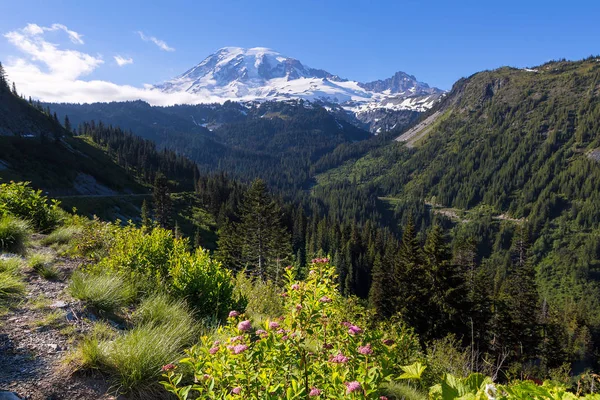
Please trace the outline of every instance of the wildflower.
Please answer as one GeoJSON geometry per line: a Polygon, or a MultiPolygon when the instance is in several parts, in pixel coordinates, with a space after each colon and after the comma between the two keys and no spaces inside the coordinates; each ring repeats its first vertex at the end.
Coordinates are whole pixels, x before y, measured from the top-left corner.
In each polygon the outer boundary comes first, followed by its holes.
{"type": "Polygon", "coordinates": [[[324,303],[328,303],[332,302],[332,299],[327,296],[324,296],[319,299],[319,302],[324,303]]]}
{"type": "Polygon", "coordinates": [[[347,389],[347,393],[351,393],[357,390],[361,390],[361,386],[359,382],[357,381],[351,381],[353,382],[349,382],[345,383],[347,389]]]}
{"type": "Polygon", "coordinates": [[[234,354],[239,354],[247,350],[248,348],[248,346],[243,344],[239,344],[239,345],[232,346],[228,346],[228,349],[234,354]]]}
{"type": "Polygon", "coordinates": [[[353,335],[358,334],[362,332],[362,329],[354,325],[350,325],[348,331],[349,334],[353,335]]]}
{"type": "Polygon", "coordinates": [[[174,369],[177,367],[174,364],[170,363],[163,366],[162,366],[161,370],[164,372],[166,372],[174,369]]]}
{"type": "Polygon", "coordinates": [[[291,287],[292,290],[299,290],[300,286],[299,284],[293,284],[291,287]]]}
{"type": "Polygon", "coordinates": [[[241,393],[242,389],[241,387],[236,387],[232,389],[232,393],[237,395],[241,393]]]}
{"type": "Polygon", "coordinates": [[[287,341],[289,337],[286,335],[285,334],[282,338],[281,337],[282,341],[287,341]]]}
{"type": "Polygon", "coordinates": [[[212,378],[211,375],[207,374],[204,374],[203,377],[204,380],[208,380],[212,378]]]}
{"type": "Polygon", "coordinates": [[[268,335],[267,331],[260,329],[255,332],[258,336],[264,336],[268,335]]]}
{"type": "Polygon", "coordinates": [[[288,294],[285,292],[284,292],[280,294],[282,295],[280,296],[284,297],[288,297],[288,294]]]}
{"type": "Polygon", "coordinates": [[[329,358],[329,362],[333,363],[344,364],[348,362],[348,358],[345,356],[344,356],[341,352],[336,355],[329,358]]]}
{"type": "Polygon", "coordinates": [[[391,346],[396,343],[395,342],[395,341],[391,339],[385,339],[381,341],[387,346],[391,346]]]}
{"type": "Polygon", "coordinates": [[[287,331],[284,329],[279,329],[277,332],[277,334],[285,334],[287,331]]]}
{"type": "Polygon", "coordinates": [[[239,314],[237,311],[233,310],[231,312],[230,310],[228,317],[230,318],[234,318],[240,315],[239,314]]]}
{"type": "Polygon", "coordinates": [[[212,355],[213,355],[218,352],[219,348],[220,347],[213,347],[209,349],[209,353],[212,355]]]}
{"type": "Polygon", "coordinates": [[[233,342],[242,341],[244,338],[244,336],[240,335],[238,336],[236,336],[229,339],[229,341],[233,343],[233,342]]]}
{"type": "Polygon", "coordinates": [[[291,270],[293,267],[290,265],[289,265],[284,268],[287,270],[291,270]]]}
{"type": "Polygon", "coordinates": [[[221,341],[217,340],[213,342],[213,346],[219,346],[221,343],[221,341]]]}
{"type": "Polygon", "coordinates": [[[309,276],[310,274],[311,276],[315,274],[317,272],[314,270],[310,270],[309,272],[309,276]]]}
{"type": "Polygon", "coordinates": [[[373,351],[370,344],[365,345],[367,346],[359,346],[358,348],[358,352],[361,354],[365,355],[369,355],[373,353],[373,351]]]}
{"type": "Polygon", "coordinates": [[[318,396],[320,395],[322,391],[319,389],[315,387],[312,387],[309,393],[309,396],[314,397],[314,396],[318,396]]]}
{"type": "Polygon", "coordinates": [[[296,307],[295,307],[297,311],[298,311],[302,310],[303,306],[301,304],[297,304],[296,307]]]}
{"type": "Polygon", "coordinates": [[[249,331],[251,328],[251,323],[249,320],[245,320],[240,322],[237,327],[240,331],[249,331]]]}
{"type": "Polygon", "coordinates": [[[343,326],[348,327],[352,326],[352,324],[346,321],[345,321],[341,323],[343,326]]]}
{"type": "Polygon", "coordinates": [[[380,396],[379,399],[380,400],[388,400],[388,397],[384,396],[380,396]]]}
{"type": "Polygon", "coordinates": [[[280,324],[274,321],[271,321],[269,324],[269,329],[278,329],[280,326],[280,324]]]}
{"type": "Polygon", "coordinates": [[[323,345],[323,349],[332,349],[333,347],[333,345],[328,343],[324,343],[323,345]]]}
{"type": "Polygon", "coordinates": [[[497,391],[495,386],[492,384],[486,384],[486,386],[484,392],[489,400],[495,400],[497,395],[497,391]]]}

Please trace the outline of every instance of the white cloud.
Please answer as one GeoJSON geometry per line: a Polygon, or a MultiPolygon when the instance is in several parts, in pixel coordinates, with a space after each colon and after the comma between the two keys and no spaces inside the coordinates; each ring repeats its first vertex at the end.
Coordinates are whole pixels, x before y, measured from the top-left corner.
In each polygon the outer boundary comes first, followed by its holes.
{"type": "MultiPolygon", "coordinates": [[[[142,88],[126,85],[118,85],[112,82],[97,80],[83,80],[82,78],[100,67],[104,62],[101,57],[69,49],[61,49],[55,44],[50,43],[44,39],[44,32],[63,30],[74,44],[82,44],[81,35],[70,30],[64,25],[54,24],[50,27],[42,27],[30,23],[25,28],[7,33],[3,36],[24,54],[19,57],[9,57],[4,67],[10,79],[16,82],[20,93],[46,102],[61,102],[84,103],[136,100],[143,100],[153,105],[194,104],[212,102],[223,102],[224,100],[213,96],[209,93],[192,94],[184,92],[166,93],[153,89],[151,85],[146,85],[142,88]]],[[[120,56],[114,56],[116,63],[120,56]]]]}
{"type": "Polygon", "coordinates": [[[25,28],[3,34],[6,39],[29,57],[33,62],[40,62],[46,65],[53,75],[60,76],[66,79],[75,79],[79,77],[90,73],[104,62],[101,57],[97,57],[74,50],[65,50],[59,49],[58,45],[49,42],[44,39],[43,35],[45,31],[61,30],[65,31],[73,43],[82,44],[81,35],[76,32],[68,30],[66,26],[58,24],[54,24],[49,28],[40,26],[33,24],[28,24],[25,28]]]}
{"type": "Polygon", "coordinates": [[[172,52],[176,49],[169,46],[168,46],[166,42],[153,36],[149,36],[145,35],[142,31],[138,31],[136,32],[140,37],[141,39],[147,42],[151,42],[158,46],[161,50],[166,51],[172,52]]]}
{"type": "Polygon", "coordinates": [[[133,59],[131,58],[126,58],[119,55],[112,56],[116,62],[120,67],[129,64],[133,64],[133,59]]]}

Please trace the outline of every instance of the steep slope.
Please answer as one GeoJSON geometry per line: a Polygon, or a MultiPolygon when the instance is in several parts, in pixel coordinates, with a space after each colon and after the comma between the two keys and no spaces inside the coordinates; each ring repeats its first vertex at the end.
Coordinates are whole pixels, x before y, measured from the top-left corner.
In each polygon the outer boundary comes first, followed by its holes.
{"type": "Polygon", "coordinates": [[[540,298],[560,312],[554,318],[577,327],[570,335],[575,340],[582,325],[590,327],[598,339],[600,284],[600,164],[595,156],[600,148],[600,57],[577,62],[551,62],[532,69],[503,68],[479,73],[457,82],[445,100],[430,113],[433,120],[424,127],[415,129],[409,146],[396,142],[369,152],[366,156],[319,176],[315,193],[322,197],[336,190],[341,198],[346,187],[360,187],[378,200],[380,206],[391,208],[397,216],[406,218],[409,214],[420,219],[432,218],[432,213],[445,214],[462,226],[455,234],[470,232],[477,240],[482,267],[490,271],[489,283],[494,285],[503,283],[515,250],[505,236],[513,225],[525,225],[531,247],[526,252],[530,265],[535,267],[540,298]],[[513,253],[502,253],[502,249],[510,249],[513,253]]]}

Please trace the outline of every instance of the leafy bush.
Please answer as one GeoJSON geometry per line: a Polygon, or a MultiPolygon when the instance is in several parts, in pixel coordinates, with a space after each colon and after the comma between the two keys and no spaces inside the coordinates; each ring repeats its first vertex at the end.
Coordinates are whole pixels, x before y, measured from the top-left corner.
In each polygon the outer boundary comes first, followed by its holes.
{"type": "Polygon", "coordinates": [[[23,253],[24,251],[30,235],[29,223],[10,215],[0,216],[0,251],[4,251],[16,253],[23,253]]]}
{"type": "Polygon", "coordinates": [[[75,226],[81,229],[82,233],[73,237],[73,248],[70,250],[73,255],[84,257],[96,261],[108,256],[111,247],[115,239],[115,236],[121,229],[117,222],[113,223],[103,222],[96,218],[92,220],[85,220],[81,218],[73,218],[73,222],[71,225],[75,226]]]}
{"type": "Polygon", "coordinates": [[[41,190],[35,190],[29,186],[29,182],[11,182],[7,184],[0,184],[0,215],[12,215],[30,222],[35,229],[41,231],[47,230],[57,226],[65,214],[59,207],[59,202],[55,200],[49,201],[47,197],[42,195],[41,190]]]}
{"type": "Polygon", "coordinates": [[[180,399],[186,399],[191,391],[195,398],[228,398],[233,393],[245,399],[298,399],[312,396],[330,399],[354,398],[379,399],[382,394],[381,387],[384,382],[406,373],[395,360],[402,359],[415,359],[418,355],[418,340],[412,332],[399,327],[400,333],[387,330],[388,326],[374,326],[370,328],[347,321],[342,303],[346,302],[335,289],[336,278],[332,267],[318,259],[305,282],[296,282],[291,269],[287,270],[288,283],[284,298],[287,312],[283,318],[267,322],[260,329],[254,330],[251,321],[235,312],[230,313],[229,324],[216,331],[216,336],[229,338],[221,343],[208,336],[202,336],[200,343],[188,350],[188,357],[181,360],[178,365],[193,370],[193,377],[177,371],[177,367],[169,365],[165,367],[163,386],[180,399]]]}
{"type": "Polygon", "coordinates": [[[245,304],[245,314],[255,320],[267,318],[272,319],[284,315],[284,303],[281,294],[281,288],[276,285],[271,281],[263,281],[259,279],[253,279],[243,272],[239,272],[234,279],[234,296],[240,304],[240,307],[245,304]]]}
{"type": "Polygon", "coordinates": [[[136,293],[134,287],[121,277],[112,275],[86,273],[78,272],[72,275],[69,290],[72,296],[88,303],[97,309],[108,312],[113,312],[130,303],[134,298],[136,293]]]}
{"type": "Polygon", "coordinates": [[[210,258],[208,251],[198,248],[195,253],[189,253],[182,247],[184,242],[178,242],[169,261],[169,274],[172,281],[172,292],[177,296],[185,298],[198,312],[202,316],[220,318],[225,317],[233,305],[232,297],[233,291],[233,285],[230,272],[221,267],[220,263],[210,258]]]}

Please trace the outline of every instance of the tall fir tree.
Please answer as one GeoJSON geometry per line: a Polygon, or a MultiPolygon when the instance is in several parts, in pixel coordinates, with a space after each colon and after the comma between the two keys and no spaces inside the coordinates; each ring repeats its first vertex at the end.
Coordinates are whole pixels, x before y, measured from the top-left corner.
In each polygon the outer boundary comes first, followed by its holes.
{"type": "Polygon", "coordinates": [[[154,217],[159,226],[166,229],[170,229],[172,222],[172,202],[167,179],[165,175],[160,172],[156,176],[154,183],[153,201],[154,217]]]}

